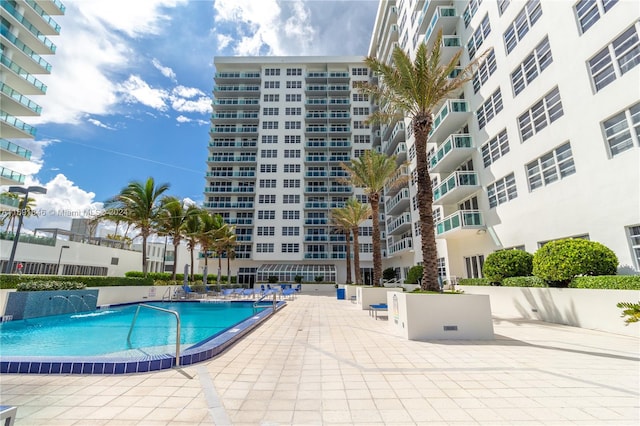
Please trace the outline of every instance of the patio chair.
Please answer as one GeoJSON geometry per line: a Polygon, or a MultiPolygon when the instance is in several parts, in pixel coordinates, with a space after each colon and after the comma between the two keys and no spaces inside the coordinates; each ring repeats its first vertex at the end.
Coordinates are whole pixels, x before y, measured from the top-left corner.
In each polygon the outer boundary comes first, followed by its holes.
{"type": "Polygon", "coordinates": [[[300,293],[302,289],[302,284],[299,283],[295,288],[295,291],[298,293],[300,293]]]}
{"type": "Polygon", "coordinates": [[[241,288],[237,288],[233,290],[233,295],[238,298],[242,296],[244,291],[245,290],[241,288]]]}
{"type": "Polygon", "coordinates": [[[295,299],[296,294],[296,290],[291,288],[287,288],[283,290],[282,293],[283,298],[286,298],[295,299]]]}
{"type": "Polygon", "coordinates": [[[222,297],[226,299],[228,297],[233,295],[234,291],[233,289],[224,289],[221,294],[222,297]]]}
{"type": "Polygon", "coordinates": [[[370,307],[369,314],[370,316],[374,316],[377,321],[378,317],[378,312],[388,312],[388,305],[385,303],[381,303],[379,304],[373,304],[369,305],[370,307]]]}
{"type": "Polygon", "coordinates": [[[242,296],[249,298],[249,297],[254,295],[254,293],[253,289],[244,289],[242,293],[242,296]]]}

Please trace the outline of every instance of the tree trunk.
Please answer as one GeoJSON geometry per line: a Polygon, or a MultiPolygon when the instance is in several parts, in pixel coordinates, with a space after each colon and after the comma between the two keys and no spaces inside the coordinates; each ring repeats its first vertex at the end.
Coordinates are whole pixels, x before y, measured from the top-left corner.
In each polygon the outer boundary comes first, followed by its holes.
{"type": "Polygon", "coordinates": [[[357,227],[352,230],[354,241],[354,266],[355,270],[356,284],[362,284],[362,279],[360,266],[359,251],[359,232],[357,227]]]}
{"type": "MultiPolygon", "coordinates": [[[[174,242],[173,247],[174,245],[174,262],[172,270],[172,281],[176,280],[177,267],[178,261],[178,249],[179,241],[178,243],[174,242]]],[[[165,255],[166,257],[166,252],[165,255]]]]}
{"type": "Polygon", "coordinates": [[[227,250],[226,256],[227,254],[227,281],[226,281],[228,285],[231,284],[230,281],[230,255],[228,251],[227,250]]]}
{"type": "Polygon", "coordinates": [[[192,247],[190,251],[191,263],[191,270],[190,272],[191,282],[194,282],[194,248],[192,247]]]}
{"type": "Polygon", "coordinates": [[[380,242],[379,207],[380,194],[378,193],[369,194],[368,200],[371,206],[372,212],[373,233],[372,237],[373,251],[373,286],[380,286],[381,284],[382,267],[381,262],[382,262],[380,242]]]}
{"type": "Polygon", "coordinates": [[[351,259],[351,247],[350,236],[350,232],[347,228],[347,230],[345,230],[346,252],[346,284],[351,284],[352,282],[351,259]]]}
{"type": "Polygon", "coordinates": [[[438,278],[437,261],[437,248],[435,238],[435,231],[433,219],[433,193],[430,175],[428,170],[427,151],[427,141],[428,135],[432,127],[432,116],[430,112],[426,114],[415,117],[412,123],[415,137],[417,181],[418,190],[417,194],[418,206],[420,221],[423,268],[423,274],[421,286],[422,290],[436,291],[440,290],[438,278]]]}
{"type": "Polygon", "coordinates": [[[147,261],[147,246],[146,248],[147,237],[146,233],[142,232],[142,259],[143,275],[145,279],[147,276],[147,270],[148,266],[147,261]]]}

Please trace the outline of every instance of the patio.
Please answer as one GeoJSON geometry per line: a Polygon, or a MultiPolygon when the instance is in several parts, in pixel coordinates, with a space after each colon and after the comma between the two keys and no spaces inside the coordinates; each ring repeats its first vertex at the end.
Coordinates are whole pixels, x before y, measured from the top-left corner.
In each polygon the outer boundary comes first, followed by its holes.
{"type": "Polygon", "coordinates": [[[66,376],[4,375],[0,377],[1,393],[0,404],[18,406],[16,425],[199,425],[426,424],[586,424],[637,424],[640,420],[640,339],[548,323],[494,318],[495,341],[420,342],[403,340],[392,335],[386,321],[376,321],[347,300],[303,294],[267,322],[219,357],[182,369],[146,374],[107,376],[66,376]]]}

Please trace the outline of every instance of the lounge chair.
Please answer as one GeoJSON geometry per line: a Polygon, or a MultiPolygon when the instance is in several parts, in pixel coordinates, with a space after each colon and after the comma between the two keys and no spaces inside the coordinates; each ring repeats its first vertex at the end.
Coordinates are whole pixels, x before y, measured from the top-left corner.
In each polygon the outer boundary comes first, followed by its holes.
{"type": "Polygon", "coordinates": [[[388,312],[388,305],[385,303],[381,303],[379,304],[373,304],[369,305],[370,307],[369,314],[370,316],[374,316],[377,321],[378,318],[378,312],[382,311],[383,312],[388,312]]]}
{"type": "Polygon", "coordinates": [[[296,294],[296,290],[291,288],[284,288],[286,289],[282,290],[282,294],[283,298],[288,298],[295,299],[296,294]]]}
{"type": "Polygon", "coordinates": [[[243,296],[247,298],[248,298],[254,295],[254,293],[253,289],[244,289],[242,293],[243,296]]]}
{"type": "Polygon", "coordinates": [[[234,294],[234,290],[232,289],[224,289],[221,294],[222,297],[225,298],[234,294]]]}

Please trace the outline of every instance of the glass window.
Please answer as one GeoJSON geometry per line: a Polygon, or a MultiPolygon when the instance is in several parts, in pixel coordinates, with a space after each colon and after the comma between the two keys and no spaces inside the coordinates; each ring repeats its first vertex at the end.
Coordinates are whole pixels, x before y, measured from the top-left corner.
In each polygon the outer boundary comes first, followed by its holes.
{"type": "Polygon", "coordinates": [[[536,160],[530,163],[525,166],[530,190],[530,192],[542,186],[547,185],[575,173],[576,172],[569,141],[554,150],[545,154],[536,160]]]}

